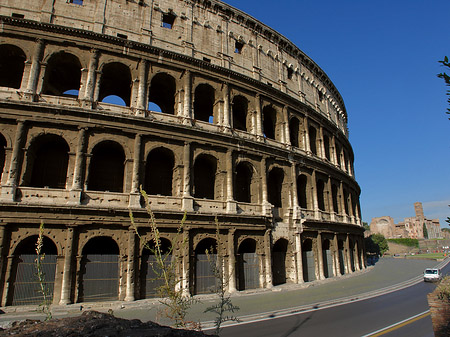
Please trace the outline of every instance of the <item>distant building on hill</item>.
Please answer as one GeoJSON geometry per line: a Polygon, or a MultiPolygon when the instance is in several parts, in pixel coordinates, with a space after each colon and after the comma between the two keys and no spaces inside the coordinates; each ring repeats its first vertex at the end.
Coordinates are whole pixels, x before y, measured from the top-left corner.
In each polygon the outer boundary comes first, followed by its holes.
{"type": "Polygon", "coordinates": [[[427,233],[427,238],[431,239],[440,238],[442,237],[439,219],[435,219],[431,220],[426,218],[424,214],[423,207],[421,202],[414,203],[415,215],[414,217],[408,217],[404,219],[405,220],[395,225],[393,218],[389,216],[376,217],[371,220],[370,227],[371,232],[381,234],[387,238],[408,238],[421,239],[425,238],[424,231],[424,225],[427,233]]]}

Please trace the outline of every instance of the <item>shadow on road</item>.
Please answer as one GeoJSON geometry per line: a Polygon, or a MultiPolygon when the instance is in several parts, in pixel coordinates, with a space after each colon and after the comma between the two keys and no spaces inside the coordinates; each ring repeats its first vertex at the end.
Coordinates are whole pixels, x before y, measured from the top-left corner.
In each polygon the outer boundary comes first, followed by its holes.
{"type": "MultiPolygon", "coordinates": [[[[287,331],[283,334],[279,336],[281,337],[288,337],[295,332],[301,328],[307,321],[311,319],[315,312],[315,310],[311,312],[306,318],[302,319],[301,319],[299,315],[294,325],[287,331]]],[[[314,309],[318,309],[318,307],[317,305],[312,308],[314,309]]]]}

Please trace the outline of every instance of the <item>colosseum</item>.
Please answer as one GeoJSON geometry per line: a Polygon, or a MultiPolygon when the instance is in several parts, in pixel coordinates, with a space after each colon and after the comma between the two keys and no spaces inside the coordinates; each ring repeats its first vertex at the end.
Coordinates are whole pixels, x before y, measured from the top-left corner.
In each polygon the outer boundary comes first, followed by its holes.
{"type": "Polygon", "coordinates": [[[348,139],[347,114],[341,95],[321,68],[284,36],[245,13],[218,0],[3,0],[0,6],[0,150],[1,189],[0,196],[0,306],[41,303],[41,297],[35,290],[35,248],[40,222],[44,224],[45,271],[54,304],[117,300],[130,301],[154,297],[157,281],[152,277],[154,256],[141,243],[152,241],[148,218],[140,192],[140,185],[148,193],[151,208],[157,220],[164,247],[172,247],[182,291],[187,295],[208,293],[215,281],[206,258],[205,249],[214,245],[224,258],[224,271],[229,292],[271,287],[285,283],[301,283],[341,276],[366,268],[359,201],[360,189],[354,177],[354,155],[348,139]],[[179,223],[184,214],[188,217],[181,232],[187,248],[180,249],[176,236],[179,223]],[[129,218],[129,209],[133,212],[140,236],[136,235],[129,218]],[[215,218],[220,226],[217,236],[215,218]]]}

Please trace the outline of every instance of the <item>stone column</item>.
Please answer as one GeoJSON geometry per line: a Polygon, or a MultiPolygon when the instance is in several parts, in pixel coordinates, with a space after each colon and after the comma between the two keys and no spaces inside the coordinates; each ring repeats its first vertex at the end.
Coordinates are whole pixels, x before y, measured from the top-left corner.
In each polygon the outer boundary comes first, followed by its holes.
{"type": "Polygon", "coordinates": [[[231,149],[228,149],[226,155],[226,192],[227,212],[230,213],[235,213],[237,209],[236,207],[236,203],[233,199],[233,153],[231,149]]]}
{"type": "Polygon", "coordinates": [[[266,284],[266,288],[271,288],[273,287],[272,278],[272,274],[271,261],[272,263],[271,256],[271,230],[267,229],[265,233],[264,240],[265,260],[265,267],[266,271],[265,275],[266,279],[265,278],[266,284]]]}
{"type": "Polygon", "coordinates": [[[98,102],[99,98],[101,81],[102,77],[102,72],[100,71],[96,71],[95,81],[94,94],[93,100],[94,102],[98,102]]]}
{"type": "Polygon", "coordinates": [[[272,212],[272,206],[268,201],[268,195],[267,178],[266,169],[267,171],[266,164],[266,159],[264,156],[261,160],[261,188],[262,194],[261,196],[262,198],[261,202],[263,210],[263,215],[266,216],[270,216],[272,212]]]}
{"type": "Polygon", "coordinates": [[[139,77],[138,94],[136,110],[136,115],[141,116],[145,114],[146,107],[145,105],[146,101],[147,85],[147,66],[148,64],[146,60],[142,59],[139,64],[139,77]]]}
{"type": "Polygon", "coordinates": [[[262,114],[261,101],[260,94],[257,93],[255,98],[256,118],[256,135],[260,137],[264,136],[263,135],[262,126],[262,114]]]}
{"type": "Polygon", "coordinates": [[[223,126],[228,129],[231,128],[230,108],[230,97],[229,86],[226,82],[223,85],[223,98],[224,102],[223,109],[223,126]]]}
{"type": "Polygon", "coordinates": [[[191,123],[192,114],[191,110],[192,100],[192,85],[191,72],[187,69],[184,74],[184,95],[183,118],[183,124],[191,123]]]}
{"type": "Polygon", "coordinates": [[[284,128],[284,142],[287,146],[291,145],[290,139],[289,120],[288,110],[287,106],[283,106],[283,110],[284,128]]]}
{"type": "Polygon", "coordinates": [[[42,56],[45,46],[45,42],[41,39],[36,39],[36,46],[32,58],[32,62],[26,90],[25,95],[28,99],[33,101],[35,100],[36,92],[37,87],[40,73],[40,64],[42,56]]]}
{"type": "Polygon", "coordinates": [[[71,303],[71,298],[70,298],[72,283],[72,268],[71,270],[74,242],[74,228],[68,226],[67,230],[65,250],[64,261],[64,266],[62,282],[61,291],[61,298],[59,304],[62,305],[67,305],[71,303]]]}
{"type": "Polygon", "coordinates": [[[182,209],[185,211],[193,211],[193,198],[190,194],[191,186],[191,162],[190,143],[186,142],[184,143],[183,162],[184,167],[183,174],[183,192],[182,209]]]}
{"type": "Polygon", "coordinates": [[[350,244],[349,240],[350,242],[349,234],[347,234],[346,239],[345,245],[346,249],[346,270],[347,268],[346,273],[349,274],[353,273],[352,267],[351,265],[351,261],[350,244]]]}
{"type": "Polygon", "coordinates": [[[182,280],[181,278],[182,286],[182,290],[183,296],[189,296],[190,292],[189,288],[190,288],[189,272],[191,267],[190,264],[190,230],[189,228],[185,228],[182,235],[184,244],[182,246],[182,252],[181,250],[182,258],[182,280]]]}
{"type": "Polygon", "coordinates": [[[300,217],[300,209],[298,199],[297,175],[297,172],[295,162],[291,162],[291,170],[292,190],[292,199],[293,219],[297,221],[300,217]]]}
{"type": "Polygon", "coordinates": [[[320,280],[325,279],[324,270],[323,257],[322,240],[322,236],[320,232],[319,232],[317,236],[317,241],[318,263],[319,275],[318,275],[320,280]]]}
{"type": "Polygon", "coordinates": [[[304,150],[309,153],[311,153],[310,139],[309,136],[309,126],[308,119],[305,117],[304,123],[305,127],[304,125],[305,131],[304,129],[305,143],[305,148],[304,150]]]}
{"type": "Polygon", "coordinates": [[[135,301],[135,260],[136,234],[134,228],[130,228],[128,234],[129,237],[128,246],[127,273],[126,296],[124,301],[135,301]]]}
{"type": "Polygon", "coordinates": [[[341,275],[341,270],[339,254],[339,253],[338,234],[336,233],[335,232],[333,241],[334,243],[334,251],[335,249],[334,256],[334,266],[335,276],[337,276],[341,275]]]}
{"type": "Polygon", "coordinates": [[[315,216],[315,219],[319,219],[320,218],[320,214],[318,204],[317,188],[316,171],[314,170],[312,174],[312,185],[311,183],[313,194],[312,192],[313,202],[313,208],[315,216]]]}
{"type": "Polygon", "coordinates": [[[10,289],[11,283],[11,275],[12,267],[15,257],[14,255],[10,255],[8,256],[7,257],[7,263],[5,273],[5,283],[3,292],[2,305],[2,306],[6,306],[10,289]]]}
{"type": "Polygon", "coordinates": [[[85,107],[92,107],[92,103],[94,99],[94,95],[96,80],[97,71],[99,55],[99,51],[97,49],[93,49],[92,51],[91,49],[91,56],[88,70],[88,74],[86,84],[84,96],[83,98],[85,107]]]}
{"type": "Polygon", "coordinates": [[[321,153],[318,153],[319,157],[323,158],[324,159],[326,158],[325,154],[324,139],[323,131],[323,127],[319,127],[319,135],[318,135],[320,140],[319,143],[319,147],[318,151],[321,153]]]}
{"type": "Polygon", "coordinates": [[[297,263],[296,268],[297,266],[297,283],[302,284],[300,283],[304,283],[303,270],[303,263],[302,259],[303,257],[302,252],[302,248],[301,233],[299,232],[295,234],[295,241],[296,247],[297,263]]]}
{"type": "Polygon", "coordinates": [[[140,208],[140,189],[139,191],[140,183],[140,175],[141,153],[142,135],[137,133],[135,137],[134,148],[133,158],[132,179],[131,192],[130,194],[129,207],[135,207],[140,208]]]}
{"type": "Polygon", "coordinates": [[[75,162],[74,175],[73,177],[72,190],[81,190],[83,186],[83,169],[84,157],[86,148],[87,134],[87,128],[80,128],[79,130],[75,162]]]}
{"type": "Polygon", "coordinates": [[[228,233],[228,247],[229,265],[228,270],[229,268],[228,279],[229,277],[228,286],[228,293],[232,293],[237,291],[236,284],[236,265],[235,244],[235,229],[230,229],[228,233]]]}

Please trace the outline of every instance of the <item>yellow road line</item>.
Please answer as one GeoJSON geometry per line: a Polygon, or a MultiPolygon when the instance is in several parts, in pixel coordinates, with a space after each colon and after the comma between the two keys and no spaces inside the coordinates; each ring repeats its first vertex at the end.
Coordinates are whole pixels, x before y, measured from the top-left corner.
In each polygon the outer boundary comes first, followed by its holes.
{"type": "Polygon", "coordinates": [[[403,321],[394,324],[390,326],[377,331],[371,334],[365,335],[367,336],[374,337],[381,336],[388,333],[396,330],[402,327],[431,315],[429,310],[423,313],[412,317],[403,321]]]}

